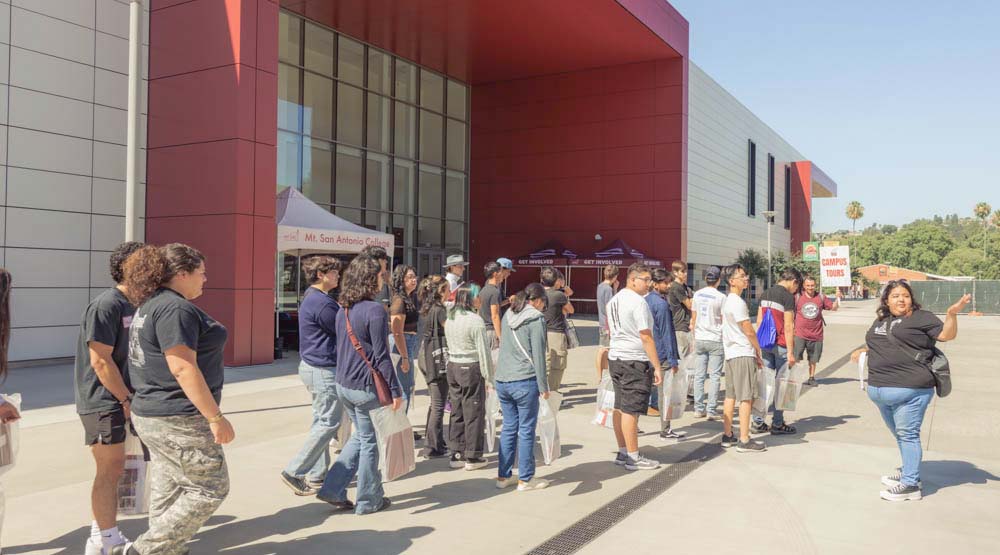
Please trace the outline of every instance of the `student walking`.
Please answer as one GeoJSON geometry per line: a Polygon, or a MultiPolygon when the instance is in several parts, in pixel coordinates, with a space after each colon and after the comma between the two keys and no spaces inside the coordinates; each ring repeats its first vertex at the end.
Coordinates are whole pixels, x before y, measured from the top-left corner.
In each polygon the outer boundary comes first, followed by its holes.
{"type": "Polygon", "coordinates": [[[312,423],[304,444],[280,475],[281,479],[298,496],[314,495],[322,485],[330,466],[329,444],[336,436],[341,424],[343,408],[337,392],[336,377],[337,351],[336,318],[341,306],[327,294],[338,286],[341,263],[336,257],[321,255],[307,258],[302,262],[302,270],[309,285],[300,304],[298,316],[300,364],[299,375],[312,399],[312,423]]]}
{"type": "Polygon", "coordinates": [[[474,283],[465,283],[456,292],[454,306],[449,309],[445,332],[449,353],[447,372],[449,395],[452,408],[449,424],[450,467],[475,470],[486,466],[487,461],[482,457],[485,443],[485,401],[488,388],[493,388],[493,364],[490,347],[487,343],[484,323],[478,313],[480,287],[474,283]]]}
{"type": "MultiPolygon", "coordinates": [[[[776,341],[774,345],[762,350],[762,357],[766,367],[775,371],[775,391],[781,377],[776,373],[787,363],[789,368],[798,362],[794,352],[789,353],[789,346],[794,346],[795,310],[796,303],[794,295],[798,292],[802,283],[801,273],[793,268],[787,268],[781,274],[777,283],[764,292],[761,298],[755,325],[759,328],[766,312],[771,312],[776,330],[776,341]]],[[[783,411],[773,408],[772,422],[770,428],[765,422],[764,415],[754,415],[752,431],[756,434],[770,431],[772,435],[796,434],[796,429],[784,422],[783,411]]],[[[767,410],[772,410],[770,406],[767,410]]]]}
{"type": "Polygon", "coordinates": [[[339,299],[342,307],[336,317],[337,387],[338,397],[353,424],[353,433],[329,471],[316,498],[328,503],[338,510],[353,510],[359,515],[380,511],[389,507],[391,502],[384,494],[381,474],[378,468],[379,454],[371,412],[381,406],[376,390],[374,372],[379,372],[391,391],[393,411],[402,407],[402,392],[390,359],[387,343],[389,332],[387,312],[375,299],[382,286],[382,271],[376,259],[361,255],[353,259],[344,273],[339,299]],[[347,499],[347,486],[357,476],[356,504],[347,499]]]}
{"type": "Polygon", "coordinates": [[[568,352],[567,329],[567,323],[566,316],[574,314],[574,308],[568,297],[572,295],[572,290],[562,289],[556,285],[563,279],[561,273],[555,268],[551,266],[543,266],[540,271],[540,280],[546,292],[547,302],[544,312],[547,328],[547,348],[546,359],[547,377],[550,391],[558,391],[566,368],[568,352]]]}
{"type": "Polygon", "coordinates": [[[750,438],[750,417],[753,400],[758,396],[756,371],[764,365],[755,331],[750,322],[748,308],[740,295],[749,286],[749,278],[744,268],[737,263],[726,267],[721,274],[728,284],[729,291],[722,309],[723,320],[722,333],[725,354],[726,394],[724,405],[722,447],[727,448],[736,445],[738,452],[758,452],[766,450],[764,443],[750,438]],[[734,437],[732,426],[735,408],[739,405],[739,435],[734,437]]]}
{"type": "Polygon", "coordinates": [[[825,322],[823,311],[837,311],[840,305],[841,295],[839,287],[834,300],[817,291],[816,279],[810,275],[803,278],[803,292],[796,296],[796,302],[793,355],[795,360],[802,361],[804,356],[808,356],[809,374],[807,385],[816,386],[815,376],[817,365],[822,355],[825,322]]]}
{"type": "Polygon", "coordinates": [[[630,471],[637,470],[651,470],[659,467],[659,463],[641,456],[638,445],[638,417],[646,413],[651,387],[662,384],[663,375],[653,333],[654,326],[652,313],[644,298],[648,291],[652,279],[650,269],[640,262],[629,267],[626,287],[617,293],[608,304],[608,319],[610,332],[609,369],[615,393],[613,423],[618,452],[614,462],[630,471]]]}
{"type": "MultiPolygon", "coordinates": [[[[428,358],[429,353],[424,352],[421,362],[421,369],[427,383],[430,400],[425,430],[425,446],[419,454],[425,458],[440,458],[448,455],[443,428],[444,415],[448,392],[447,368],[445,363],[441,367],[429,368],[432,362],[428,358]]],[[[445,326],[447,319],[447,311],[443,304],[449,293],[449,285],[442,275],[434,275],[423,279],[419,287],[420,318],[418,327],[422,350],[432,349],[432,342],[440,343],[440,339],[445,337],[445,326]]]]}
{"type": "Polygon", "coordinates": [[[922,455],[920,433],[924,415],[935,393],[936,381],[930,363],[934,356],[937,343],[955,340],[958,332],[957,316],[971,301],[971,295],[966,294],[948,308],[943,322],[931,312],[924,310],[914,298],[912,289],[906,280],[893,280],[887,284],[881,296],[876,318],[866,334],[866,347],[854,352],[851,359],[856,362],[862,352],[868,352],[868,396],[877,407],[884,421],[896,440],[902,460],[902,466],[880,480],[887,489],[880,491],[880,498],[891,501],[919,500],[922,496],[920,474],[922,455]]]}
{"type": "MultiPolygon", "coordinates": [[[[415,387],[415,378],[412,371],[414,359],[419,348],[418,326],[419,322],[419,301],[417,297],[417,281],[416,270],[411,266],[401,264],[395,268],[392,274],[390,313],[391,346],[394,352],[400,356],[396,369],[396,375],[401,387],[404,400],[405,412],[409,411],[415,387]]],[[[415,433],[415,440],[419,438],[415,433]]]]}
{"type": "Polygon", "coordinates": [[[694,293],[692,300],[692,313],[690,326],[694,335],[696,363],[696,370],[694,382],[694,409],[696,418],[718,419],[717,404],[723,366],[725,358],[722,340],[722,309],[727,297],[718,290],[722,270],[715,266],[710,266],[705,273],[706,286],[694,293]],[[706,405],[706,381],[708,381],[707,400],[706,405]]]}
{"type": "Polygon", "coordinates": [[[503,422],[500,440],[498,474],[495,487],[501,489],[517,484],[519,491],[544,489],[550,484],[547,480],[534,478],[535,469],[534,446],[540,399],[547,400],[550,396],[546,374],[545,357],[547,349],[546,329],[543,311],[547,300],[544,286],[533,282],[516,296],[501,324],[501,344],[496,373],[496,388],[503,416],[503,422]],[[517,479],[512,478],[512,469],[516,453],[519,475],[517,479]]]}
{"type": "Polygon", "coordinates": [[[227,329],[191,301],[202,295],[206,274],[206,259],[197,249],[175,242],[162,247],[144,246],[129,256],[124,265],[125,286],[128,298],[137,309],[130,326],[128,368],[135,394],[131,404],[132,418],[137,431],[152,456],[147,478],[151,481],[149,529],[133,542],[112,547],[112,555],[178,554],[185,552],[185,545],[217,509],[229,492],[229,477],[222,446],[235,438],[233,427],[219,408],[224,380],[223,350],[228,336],[227,329]]]}
{"type": "Polygon", "coordinates": [[[84,444],[88,446],[95,461],[96,471],[91,491],[91,509],[93,517],[90,536],[85,546],[85,555],[106,555],[115,546],[129,541],[117,528],[118,494],[118,482],[124,471],[126,428],[130,415],[129,406],[133,397],[127,370],[129,330],[135,310],[127,298],[124,282],[123,265],[130,255],[144,245],[137,242],[125,242],[116,247],[109,258],[111,279],[117,284],[98,295],[86,308],[82,317],[74,364],[74,384],[76,409],[84,427],[84,444]]]}

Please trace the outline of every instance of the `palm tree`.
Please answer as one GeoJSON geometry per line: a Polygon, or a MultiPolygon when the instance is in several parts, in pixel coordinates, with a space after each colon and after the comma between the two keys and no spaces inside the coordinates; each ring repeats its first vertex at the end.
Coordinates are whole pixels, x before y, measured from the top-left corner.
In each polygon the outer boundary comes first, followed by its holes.
{"type": "Polygon", "coordinates": [[[995,227],[1000,228],[1000,208],[993,213],[991,220],[991,224],[995,227]]]}
{"type": "Polygon", "coordinates": [[[984,256],[988,255],[987,254],[988,228],[988,221],[992,208],[987,202],[980,202],[975,205],[974,212],[975,216],[983,222],[984,230],[984,256]]]}
{"type": "Polygon", "coordinates": [[[852,233],[856,233],[856,221],[862,218],[864,214],[864,206],[858,201],[851,201],[846,208],[846,214],[848,218],[852,220],[852,233]]]}

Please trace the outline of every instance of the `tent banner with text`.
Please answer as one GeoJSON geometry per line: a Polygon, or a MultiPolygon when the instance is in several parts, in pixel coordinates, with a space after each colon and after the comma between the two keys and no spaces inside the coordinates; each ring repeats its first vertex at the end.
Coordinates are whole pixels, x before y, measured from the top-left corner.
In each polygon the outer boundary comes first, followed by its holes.
{"type": "Polygon", "coordinates": [[[850,251],[848,246],[822,246],[820,250],[821,286],[826,287],[847,287],[851,286],[850,251]]]}

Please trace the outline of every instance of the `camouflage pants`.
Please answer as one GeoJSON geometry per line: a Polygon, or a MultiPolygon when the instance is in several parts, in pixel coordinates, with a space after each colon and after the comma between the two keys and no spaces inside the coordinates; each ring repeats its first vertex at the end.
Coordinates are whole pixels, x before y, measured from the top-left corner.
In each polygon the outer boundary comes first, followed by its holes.
{"type": "Polygon", "coordinates": [[[180,555],[187,551],[185,545],[223,502],[229,491],[229,478],[222,446],[215,443],[208,422],[200,416],[144,417],[133,415],[133,421],[139,435],[150,450],[151,458],[147,477],[151,482],[149,526],[147,531],[134,541],[134,549],[142,555],[180,555]]]}

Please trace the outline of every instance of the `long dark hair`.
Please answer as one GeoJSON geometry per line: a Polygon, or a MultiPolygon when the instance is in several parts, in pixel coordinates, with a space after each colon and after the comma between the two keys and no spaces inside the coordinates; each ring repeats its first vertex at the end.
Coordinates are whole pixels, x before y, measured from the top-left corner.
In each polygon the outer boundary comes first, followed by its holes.
{"type": "Polygon", "coordinates": [[[127,289],[126,296],[133,305],[138,307],[147,300],[161,287],[165,286],[173,277],[182,272],[194,272],[205,260],[204,255],[196,249],[181,243],[172,243],[161,247],[149,245],[143,246],[128,257],[123,266],[124,274],[123,283],[127,289]]]}
{"type": "Polygon", "coordinates": [[[12,276],[6,269],[0,268],[0,382],[5,381],[8,370],[8,362],[10,331],[10,293],[12,286],[12,276]]]}
{"type": "Polygon", "coordinates": [[[531,301],[544,298],[547,302],[547,298],[544,286],[540,283],[530,283],[525,288],[516,295],[514,300],[511,305],[511,311],[516,314],[520,313],[528,304],[531,301]]]}
{"type": "Polygon", "coordinates": [[[406,312],[411,312],[417,309],[411,295],[407,294],[405,286],[405,276],[412,271],[416,276],[416,270],[411,266],[400,263],[393,271],[390,286],[392,293],[402,298],[406,312]]]}
{"type": "Polygon", "coordinates": [[[418,300],[420,304],[420,314],[425,317],[431,309],[436,306],[443,307],[444,296],[442,293],[442,285],[447,283],[444,277],[440,275],[432,275],[423,279],[418,286],[418,300]]]}
{"type": "Polygon", "coordinates": [[[473,282],[466,282],[459,287],[456,291],[454,304],[449,311],[448,318],[452,319],[460,312],[475,312],[474,301],[478,296],[481,289],[479,285],[473,282]]]}
{"type": "Polygon", "coordinates": [[[339,301],[342,306],[347,308],[366,300],[373,300],[379,291],[379,275],[381,271],[381,265],[376,259],[362,255],[354,258],[342,275],[340,287],[339,301]]]}
{"type": "Polygon", "coordinates": [[[922,310],[922,306],[917,302],[912,288],[906,280],[893,280],[888,282],[880,297],[880,304],[877,310],[877,317],[880,320],[893,316],[888,305],[888,300],[891,293],[894,289],[901,287],[905,289],[909,294],[911,298],[912,311],[922,310]]]}

